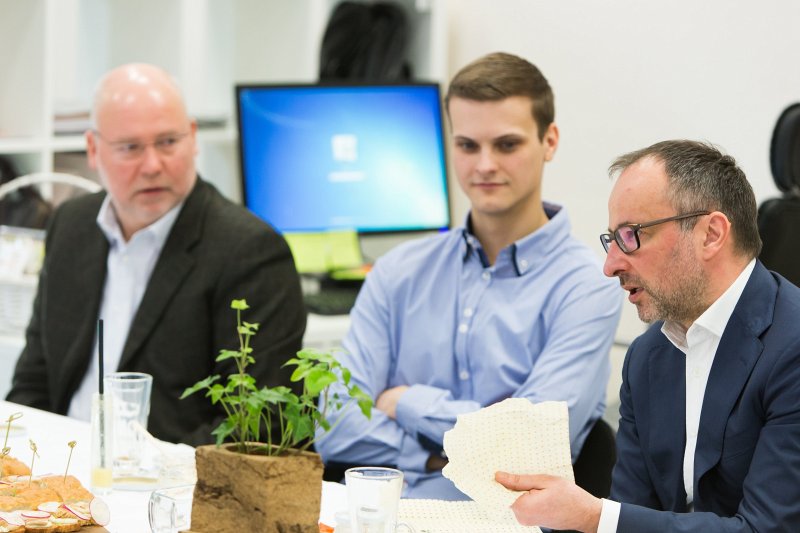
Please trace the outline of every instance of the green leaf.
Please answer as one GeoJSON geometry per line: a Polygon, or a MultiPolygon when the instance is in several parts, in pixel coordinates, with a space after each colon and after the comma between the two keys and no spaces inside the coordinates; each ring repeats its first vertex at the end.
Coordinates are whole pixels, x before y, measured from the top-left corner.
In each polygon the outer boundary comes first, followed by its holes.
{"type": "Polygon", "coordinates": [[[237,310],[241,311],[245,310],[249,308],[245,299],[234,299],[231,303],[231,308],[237,310]]]}
{"type": "Polygon", "coordinates": [[[256,382],[255,378],[247,374],[231,374],[228,378],[228,383],[236,387],[242,386],[250,390],[256,390],[255,384],[256,382]]]}
{"type": "Polygon", "coordinates": [[[217,446],[221,445],[225,438],[231,435],[235,431],[236,427],[235,423],[230,419],[225,419],[218,427],[213,430],[211,434],[216,437],[216,442],[217,446]]]}
{"type": "Polygon", "coordinates": [[[293,372],[290,378],[291,382],[296,382],[302,380],[313,368],[310,364],[306,362],[301,362],[293,372]]]}
{"type": "Polygon", "coordinates": [[[305,378],[305,385],[310,395],[315,396],[319,395],[326,387],[338,381],[336,374],[326,370],[315,368],[310,371],[305,378]]]}
{"type": "Polygon", "coordinates": [[[292,401],[291,396],[294,396],[289,388],[285,387],[277,387],[271,388],[263,387],[257,394],[260,399],[265,403],[275,404],[282,403],[286,403],[292,401]]]}
{"type": "Polygon", "coordinates": [[[373,406],[373,399],[363,391],[356,385],[354,385],[349,388],[348,392],[352,398],[354,398],[357,402],[363,415],[370,420],[371,417],[371,410],[373,406]]]}
{"type": "Polygon", "coordinates": [[[322,429],[327,432],[331,429],[331,425],[326,419],[322,418],[319,419],[319,424],[322,429]]]}
{"type": "Polygon", "coordinates": [[[297,443],[308,438],[313,438],[314,434],[314,424],[309,418],[299,417],[296,421],[292,436],[295,443],[297,443]]]}
{"type": "Polygon", "coordinates": [[[297,357],[304,360],[319,362],[331,365],[338,365],[338,362],[330,353],[322,352],[313,348],[305,348],[297,353],[297,357]]]}
{"type": "Polygon", "coordinates": [[[216,359],[216,362],[220,362],[229,359],[233,358],[237,358],[241,355],[239,351],[222,349],[216,359]]]}
{"type": "Polygon", "coordinates": [[[210,385],[221,377],[218,375],[214,375],[206,378],[196,383],[192,387],[186,388],[180,397],[181,400],[196,392],[202,389],[208,388],[210,385]]]}
{"type": "Polygon", "coordinates": [[[310,348],[305,348],[296,353],[299,359],[316,359],[317,354],[320,353],[316,349],[310,348]]]}

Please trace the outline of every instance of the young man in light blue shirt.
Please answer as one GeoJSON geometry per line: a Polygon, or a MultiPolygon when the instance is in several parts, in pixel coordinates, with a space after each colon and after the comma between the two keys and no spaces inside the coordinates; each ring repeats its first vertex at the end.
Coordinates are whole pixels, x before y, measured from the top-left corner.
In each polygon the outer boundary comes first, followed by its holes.
{"type": "Polygon", "coordinates": [[[378,260],[368,277],[351,314],[352,323],[343,345],[342,363],[352,371],[353,379],[377,401],[370,421],[355,410],[344,411],[342,422],[316,444],[326,464],[392,465],[404,471],[407,485],[405,497],[467,499],[440,471],[447,460],[440,454],[444,432],[452,428],[458,414],[471,412],[509,397],[527,398],[531,401],[560,400],[568,402],[573,461],[588,433],[604,410],[606,385],[610,370],[608,355],[619,318],[621,295],[618,285],[604,277],[596,253],[570,235],[570,224],[564,207],[541,201],[543,165],[554,156],[559,140],[550,85],[537,68],[522,58],[497,52],[479,59],[461,70],[452,81],[445,101],[453,137],[452,153],[457,177],[472,206],[463,226],[436,236],[403,244],[378,260]]]}

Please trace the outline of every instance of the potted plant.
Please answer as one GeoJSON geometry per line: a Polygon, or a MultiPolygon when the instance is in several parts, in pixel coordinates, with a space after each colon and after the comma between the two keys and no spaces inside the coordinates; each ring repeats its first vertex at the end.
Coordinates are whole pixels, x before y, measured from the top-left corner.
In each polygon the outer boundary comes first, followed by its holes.
{"type": "Polygon", "coordinates": [[[204,390],[213,404],[221,404],[226,414],[225,420],[211,433],[216,437],[216,445],[201,446],[196,449],[197,477],[192,506],[191,530],[201,532],[251,531],[278,532],[317,532],[323,467],[318,455],[307,450],[315,442],[316,429],[330,430],[333,425],[327,418],[328,404],[340,409],[344,406],[338,395],[328,398],[329,385],[341,382],[352,401],[356,401],[365,416],[371,416],[372,399],[350,381],[350,372],[337,361],[333,354],[310,349],[303,349],[283,365],[295,367],[290,380],[302,383],[302,392],[298,395],[286,386],[258,388],[255,379],[247,373],[248,365],[254,362],[250,342],[260,325],[242,320],[242,312],[249,308],[245,300],[233,300],[230,307],[236,311],[239,346],[236,350],[222,349],[217,358],[217,362],[232,359],[238,370],[222,382],[219,375],[211,376],[186,389],[181,398],[204,390]],[[317,401],[321,394],[324,398],[322,411],[317,401]],[[279,428],[279,435],[272,431],[273,424],[279,428]]]}

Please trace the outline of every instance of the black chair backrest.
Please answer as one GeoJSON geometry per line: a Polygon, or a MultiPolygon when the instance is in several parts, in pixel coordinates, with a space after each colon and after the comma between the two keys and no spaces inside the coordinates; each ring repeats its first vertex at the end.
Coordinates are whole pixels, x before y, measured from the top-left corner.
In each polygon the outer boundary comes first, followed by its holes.
{"type": "Polygon", "coordinates": [[[800,285],[800,103],[795,103],[786,108],[780,115],[773,132],[770,151],[770,162],[774,182],[784,196],[765,201],[758,207],[758,225],[763,247],[759,257],[768,268],[779,273],[796,285],[800,285]]]}
{"type": "Polygon", "coordinates": [[[365,81],[388,81],[407,80],[411,78],[411,69],[406,57],[409,40],[409,25],[405,11],[401,5],[395,2],[384,1],[374,2],[346,1],[337,4],[331,15],[321,43],[319,77],[320,81],[344,80],[365,81]]]}
{"type": "Polygon", "coordinates": [[[587,437],[576,461],[573,466],[575,481],[577,485],[599,498],[607,498],[610,493],[612,471],[617,459],[616,450],[615,433],[611,426],[601,418],[597,420],[587,437]]]}
{"type": "Polygon", "coordinates": [[[773,133],[770,150],[770,161],[774,182],[781,192],[795,194],[800,193],[800,103],[794,103],[784,110],[776,123],[773,133]]]}

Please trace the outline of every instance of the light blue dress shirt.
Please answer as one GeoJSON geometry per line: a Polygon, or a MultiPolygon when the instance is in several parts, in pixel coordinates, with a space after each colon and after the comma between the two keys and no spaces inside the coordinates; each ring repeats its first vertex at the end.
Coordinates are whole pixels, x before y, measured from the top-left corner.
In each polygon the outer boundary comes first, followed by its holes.
{"type": "Polygon", "coordinates": [[[444,432],[453,427],[457,414],[471,412],[510,397],[524,397],[534,402],[563,399],[569,406],[572,455],[574,461],[594,421],[604,413],[606,387],[610,372],[609,353],[619,318],[623,294],[616,280],[604,277],[597,254],[571,235],[567,212],[559,206],[544,203],[549,223],[501,251],[491,267],[478,241],[465,227],[400,245],[375,262],[351,313],[351,327],[343,342],[342,364],[351,370],[353,380],[374,398],[390,387],[410,385],[398,403],[395,421],[375,409],[369,421],[352,405],[342,413],[343,420],[315,444],[323,460],[366,465],[395,465],[405,472],[405,498],[467,499],[441,472],[426,473],[425,464],[431,452],[419,442],[442,444],[444,432]]]}

